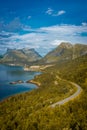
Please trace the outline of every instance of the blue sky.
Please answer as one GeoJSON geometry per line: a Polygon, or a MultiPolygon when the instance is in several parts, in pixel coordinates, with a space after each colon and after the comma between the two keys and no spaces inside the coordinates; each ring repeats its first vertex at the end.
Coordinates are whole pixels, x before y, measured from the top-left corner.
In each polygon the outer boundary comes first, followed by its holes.
{"type": "Polygon", "coordinates": [[[5,52],[7,48],[18,48],[16,49],[25,48],[35,48],[35,50],[39,52],[41,55],[45,55],[46,53],[50,51],[64,41],[66,42],[77,43],[83,43],[87,44],[87,13],[86,15],[87,9],[87,0],[42,0],[44,1],[38,0],[0,0],[0,53],[4,53],[5,52]]]}

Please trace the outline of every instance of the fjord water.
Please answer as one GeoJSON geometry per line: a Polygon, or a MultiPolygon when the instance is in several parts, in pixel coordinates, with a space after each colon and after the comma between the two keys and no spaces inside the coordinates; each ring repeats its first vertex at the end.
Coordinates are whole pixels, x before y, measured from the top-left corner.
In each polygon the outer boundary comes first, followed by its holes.
{"type": "Polygon", "coordinates": [[[37,86],[33,84],[28,83],[27,85],[26,81],[34,78],[34,76],[39,74],[39,72],[36,72],[24,71],[22,67],[14,66],[12,66],[0,65],[0,101],[3,99],[8,97],[12,95],[24,92],[29,91],[36,88],[37,86]],[[16,80],[21,80],[25,82],[21,84],[17,84],[13,85],[9,83],[13,81],[18,81],[16,80]]]}

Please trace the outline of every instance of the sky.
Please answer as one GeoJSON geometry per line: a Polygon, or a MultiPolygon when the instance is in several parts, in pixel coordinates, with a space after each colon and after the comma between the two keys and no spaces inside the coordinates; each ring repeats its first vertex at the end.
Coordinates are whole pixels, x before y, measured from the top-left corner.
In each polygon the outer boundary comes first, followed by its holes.
{"type": "Polygon", "coordinates": [[[69,42],[73,44],[78,43],[87,44],[87,0],[0,0],[0,54],[4,54],[6,52],[7,48],[14,49],[29,48],[33,48],[43,56],[47,54],[50,51],[55,48],[62,42],[69,42]]]}

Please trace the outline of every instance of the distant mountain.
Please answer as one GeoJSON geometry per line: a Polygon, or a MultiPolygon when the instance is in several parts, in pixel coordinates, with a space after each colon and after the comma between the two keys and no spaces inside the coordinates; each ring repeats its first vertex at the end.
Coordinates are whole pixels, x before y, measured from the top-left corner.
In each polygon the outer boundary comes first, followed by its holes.
{"type": "Polygon", "coordinates": [[[17,49],[19,50],[13,49],[7,49],[7,51],[4,55],[1,61],[1,62],[9,64],[26,64],[27,62],[27,64],[31,62],[34,62],[42,58],[41,57],[34,49],[28,49],[24,48],[22,49],[17,49]]]}
{"type": "Polygon", "coordinates": [[[74,59],[83,55],[87,54],[87,45],[79,44],[72,45],[71,43],[63,43],[65,42],[62,43],[56,48],[52,51],[47,54],[42,60],[41,58],[41,62],[46,63],[52,63],[65,61],[74,59]]]}
{"type": "Polygon", "coordinates": [[[21,65],[19,64],[25,65],[23,64],[32,65],[48,64],[59,62],[63,62],[67,61],[72,60],[79,57],[84,55],[87,54],[87,45],[82,44],[78,44],[72,45],[71,43],[67,43],[63,42],[62,43],[55,48],[55,49],[50,52],[44,57],[43,58],[33,49],[29,49],[25,48],[16,50],[17,49],[7,49],[7,51],[4,55],[3,58],[0,59],[1,64],[2,63],[11,64],[21,65]]]}
{"type": "Polygon", "coordinates": [[[26,56],[28,56],[29,61],[36,61],[40,59],[41,59],[41,57],[38,52],[37,52],[33,49],[27,49],[25,48],[21,50],[26,56]]]}

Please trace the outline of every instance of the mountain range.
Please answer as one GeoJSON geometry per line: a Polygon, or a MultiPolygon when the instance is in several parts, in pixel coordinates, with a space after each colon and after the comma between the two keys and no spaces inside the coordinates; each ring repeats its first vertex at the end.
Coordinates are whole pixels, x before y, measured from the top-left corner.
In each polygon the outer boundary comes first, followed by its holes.
{"type": "Polygon", "coordinates": [[[26,49],[26,48],[15,50],[17,49],[7,49],[7,51],[3,56],[3,57],[0,61],[1,63],[12,64],[18,64],[22,65],[26,64],[30,65],[28,64],[48,64],[60,62],[69,61],[84,55],[87,54],[87,45],[83,44],[76,44],[72,45],[71,43],[67,43],[63,42],[59,45],[53,50],[43,57],[39,56],[41,55],[39,54],[33,49],[26,49]]]}
{"type": "Polygon", "coordinates": [[[65,42],[62,43],[53,50],[46,55],[43,59],[40,59],[45,63],[50,63],[61,62],[74,59],[86,54],[87,54],[87,45],[81,44],[77,44],[73,45],[70,43],[63,43],[65,42]]]}
{"type": "Polygon", "coordinates": [[[25,48],[21,49],[17,49],[19,50],[13,49],[7,49],[7,52],[4,54],[2,59],[1,60],[2,63],[10,64],[14,64],[19,65],[17,64],[22,65],[27,64],[33,62],[34,62],[41,59],[41,56],[33,49],[28,49],[25,48]]]}

